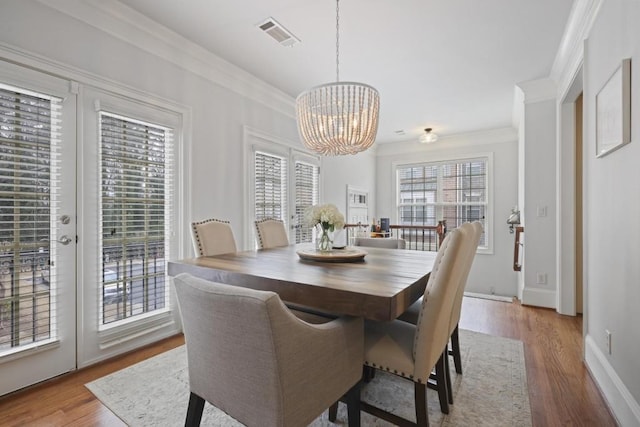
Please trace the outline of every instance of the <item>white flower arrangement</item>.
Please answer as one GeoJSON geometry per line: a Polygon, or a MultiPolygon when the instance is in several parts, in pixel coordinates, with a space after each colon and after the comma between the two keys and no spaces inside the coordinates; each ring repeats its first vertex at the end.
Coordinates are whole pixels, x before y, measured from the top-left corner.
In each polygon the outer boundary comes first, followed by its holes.
{"type": "Polygon", "coordinates": [[[341,214],[336,206],[332,204],[326,204],[322,205],[316,205],[309,207],[305,213],[305,222],[310,227],[314,227],[319,223],[324,230],[332,231],[343,228],[345,223],[344,216],[341,214]]]}

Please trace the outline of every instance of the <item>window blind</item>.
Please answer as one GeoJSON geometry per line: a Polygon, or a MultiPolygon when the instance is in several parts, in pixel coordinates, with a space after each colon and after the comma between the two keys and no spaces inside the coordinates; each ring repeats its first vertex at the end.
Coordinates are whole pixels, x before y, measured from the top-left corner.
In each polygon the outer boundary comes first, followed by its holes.
{"type": "MultiPolygon", "coordinates": [[[[480,221],[484,224],[487,213],[488,160],[484,158],[414,165],[399,166],[397,170],[398,200],[397,206],[400,225],[437,225],[439,220],[446,220],[448,229],[455,228],[465,222],[480,221]]],[[[484,247],[488,246],[487,237],[484,232],[479,246],[484,247]]]]}
{"type": "Polygon", "coordinates": [[[125,319],[133,318],[147,313],[168,308],[168,284],[164,260],[169,258],[168,238],[170,234],[171,214],[170,208],[173,195],[173,131],[169,128],[106,112],[100,112],[101,202],[101,268],[99,282],[101,287],[102,325],[125,319]]]}
{"type": "Polygon", "coordinates": [[[15,348],[56,338],[55,322],[56,310],[54,302],[56,285],[55,271],[51,265],[51,251],[52,229],[49,218],[56,217],[59,208],[55,194],[59,193],[58,163],[61,140],[60,128],[61,114],[61,99],[0,84],[0,325],[0,355],[15,348]]]}
{"type": "Polygon", "coordinates": [[[255,220],[259,220],[267,218],[281,219],[287,223],[287,159],[276,155],[270,154],[264,152],[256,151],[254,158],[254,164],[255,182],[254,186],[255,220]]]}
{"type": "Polygon", "coordinates": [[[319,172],[319,168],[315,165],[300,161],[295,161],[295,216],[294,221],[295,225],[295,243],[311,242],[313,237],[313,229],[306,227],[304,219],[305,213],[308,208],[318,203],[319,172]]]}

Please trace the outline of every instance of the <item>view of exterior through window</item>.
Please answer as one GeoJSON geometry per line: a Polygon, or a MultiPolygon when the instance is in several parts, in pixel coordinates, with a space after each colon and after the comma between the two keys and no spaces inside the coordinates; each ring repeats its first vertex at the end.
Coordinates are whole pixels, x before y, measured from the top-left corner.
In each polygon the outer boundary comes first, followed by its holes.
{"type": "MultiPolygon", "coordinates": [[[[485,157],[477,159],[412,165],[402,165],[397,168],[397,177],[398,199],[397,204],[399,225],[437,225],[439,221],[445,220],[448,229],[456,228],[463,223],[479,220],[484,224],[487,213],[487,194],[488,178],[487,167],[488,161],[485,157]]],[[[483,233],[479,246],[484,248],[488,245],[486,233],[483,233]]]]}
{"type": "Polygon", "coordinates": [[[168,308],[168,285],[165,268],[165,260],[168,256],[169,214],[168,204],[172,193],[171,172],[173,145],[173,137],[171,129],[104,112],[100,112],[101,174],[101,222],[102,240],[101,267],[102,325],[151,312],[168,308]]]}
{"type": "Polygon", "coordinates": [[[50,264],[51,215],[55,208],[55,202],[51,197],[55,179],[56,149],[60,142],[57,128],[60,112],[59,100],[45,95],[30,92],[0,84],[0,351],[37,343],[55,338],[55,312],[51,296],[55,294],[55,277],[51,275],[50,264]]]}

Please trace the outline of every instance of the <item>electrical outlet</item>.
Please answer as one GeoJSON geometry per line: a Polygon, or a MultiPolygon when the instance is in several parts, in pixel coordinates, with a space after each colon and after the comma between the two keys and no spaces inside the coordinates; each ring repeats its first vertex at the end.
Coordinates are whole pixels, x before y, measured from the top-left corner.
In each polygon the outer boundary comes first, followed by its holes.
{"type": "Polygon", "coordinates": [[[611,339],[611,333],[609,330],[605,330],[606,347],[607,349],[608,354],[610,355],[612,354],[611,339]]]}
{"type": "Polygon", "coordinates": [[[538,206],[537,209],[537,217],[546,217],[547,215],[547,206],[538,206]]]}
{"type": "Polygon", "coordinates": [[[536,283],[539,284],[547,284],[547,275],[546,273],[538,272],[536,275],[536,283]]]}

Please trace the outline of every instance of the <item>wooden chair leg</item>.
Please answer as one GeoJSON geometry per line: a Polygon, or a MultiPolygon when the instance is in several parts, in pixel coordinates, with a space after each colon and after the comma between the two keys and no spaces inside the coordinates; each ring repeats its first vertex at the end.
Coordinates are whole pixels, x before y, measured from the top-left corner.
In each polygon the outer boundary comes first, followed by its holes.
{"type": "Polygon", "coordinates": [[[332,405],[331,405],[329,409],[328,416],[329,421],[334,422],[335,422],[337,418],[338,406],[338,402],[337,402],[332,405]]]}
{"type": "Polygon", "coordinates": [[[193,427],[200,426],[205,400],[201,397],[192,392],[191,391],[190,395],[187,413],[185,424],[185,427],[193,427]]]}
{"type": "Polygon", "coordinates": [[[451,352],[453,356],[454,360],[455,369],[457,374],[462,374],[461,354],[460,349],[459,340],[458,325],[457,324],[451,336],[451,348],[452,346],[451,352]]]}
{"type": "Polygon", "coordinates": [[[446,347],[438,360],[435,371],[437,389],[442,413],[447,414],[449,413],[449,407],[445,374],[445,358],[448,357],[447,354],[446,347]]]}
{"type": "Polygon", "coordinates": [[[361,381],[358,381],[347,393],[345,396],[345,403],[347,404],[348,416],[348,427],[360,427],[361,419],[360,397],[361,387],[361,381]]]}
{"type": "Polygon", "coordinates": [[[374,368],[369,366],[363,365],[363,381],[366,383],[370,382],[375,376],[375,370],[374,368]]]}
{"type": "Polygon", "coordinates": [[[449,358],[447,354],[448,352],[448,348],[445,352],[444,361],[445,367],[444,371],[446,382],[447,395],[448,401],[449,404],[453,404],[452,382],[451,379],[450,365],[449,358]]]}
{"type": "Polygon", "coordinates": [[[414,383],[415,404],[416,418],[416,425],[419,427],[424,427],[429,426],[428,414],[427,395],[427,389],[426,384],[420,383],[414,383]]]}

